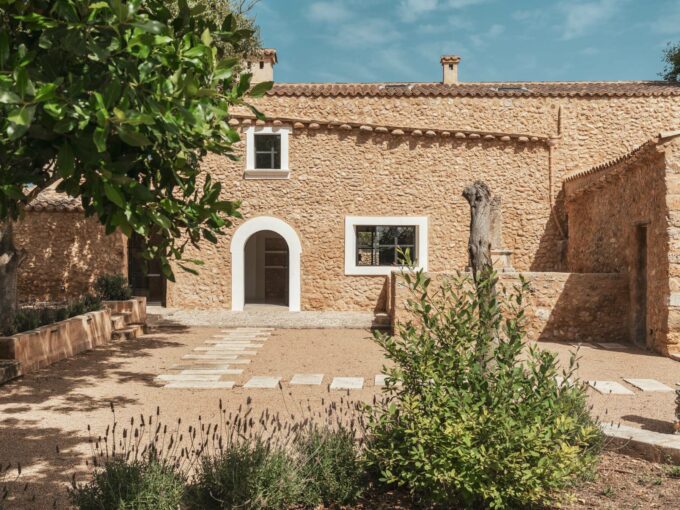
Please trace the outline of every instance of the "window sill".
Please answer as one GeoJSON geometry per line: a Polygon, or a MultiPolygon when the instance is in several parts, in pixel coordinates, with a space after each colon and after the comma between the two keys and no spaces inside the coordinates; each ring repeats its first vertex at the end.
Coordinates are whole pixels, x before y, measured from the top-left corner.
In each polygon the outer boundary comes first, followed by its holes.
{"type": "Polygon", "coordinates": [[[290,175],[290,170],[280,170],[258,169],[247,169],[244,173],[244,179],[288,179],[290,175]]]}
{"type": "MultiPolygon", "coordinates": [[[[402,270],[409,269],[405,266],[354,266],[346,269],[345,274],[347,276],[388,276],[395,272],[400,273],[402,270]]],[[[421,267],[415,267],[416,271],[421,267]]]]}

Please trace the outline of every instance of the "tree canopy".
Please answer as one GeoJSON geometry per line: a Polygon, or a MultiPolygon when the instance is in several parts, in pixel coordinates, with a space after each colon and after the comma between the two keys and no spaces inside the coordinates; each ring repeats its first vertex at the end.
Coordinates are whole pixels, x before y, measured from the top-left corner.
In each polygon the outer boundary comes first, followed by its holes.
{"type": "Polygon", "coordinates": [[[664,57],[665,67],[661,75],[664,80],[675,82],[680,81],[680,43],[672,44],[670,42],[664,52],[664,57]]]}
{"type": "Polygon", "coordinates": [[[240,135],[227,124],[230,107],[245,104],[245,97],[263,95],[272,85],[264,82],[251,88],[251,75],[237,73],[242,54],[224,55],[217,47],[239,50],[255,41],[253,28],[243,27],[243,18],[231,13],[220,20],[208,7],[209,1],[180,1],[170,10],[165,0],[0,0],[0,18],[3,28],[0,34],[0,221],[17,219],[26,205],[43,189],[56,184],[57,190],[81,199],[86,215],[97,217],[109,233],[117,229],[130,236],[134,231],[147,239],[153,232],[160,242],[148,247],[147,257],[159,257],[166,277],[173,278],[170,259],[181,260],[186,243],[215,242],[238,214],[238,204],[222,199],[222,185],[200,170],[200,160],[210,152],[234,158],[232,147],[240,135]]]}

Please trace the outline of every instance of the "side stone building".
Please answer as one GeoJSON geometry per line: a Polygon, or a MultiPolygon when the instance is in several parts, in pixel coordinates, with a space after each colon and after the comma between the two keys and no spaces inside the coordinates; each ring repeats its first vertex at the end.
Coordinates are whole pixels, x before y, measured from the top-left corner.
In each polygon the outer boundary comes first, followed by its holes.
{"type": "MultiPolygon", "coordinates": [[[[207,171],[224,183],[225,197],[241,201],[243,218],[217,245],[204,245],[196,255],[206,263],[197,277],[178,270],[176,283],[153,287],[167,306],[242,310],[250,304],[277,304],[290,310],[361,310],[397,314],[399,305],[391,275],[398,264],[397,249],[408,249],[418,266],[436,275],[466,268],[469,208],[461,193],[466,184],[482,179],[502,201],[502,234],[494,251],[500,269],[530,274],[537,290],[533,325],[538,336],[590,340],[588,328],[609,339],[635,341],[667,354],[680,351],[680,309],[680,243],[673,240],[680,231],[680,202],[674,179],[680,168],[680,85],[663,82],[466,83],[458,81],[459,57],[443,56],[441,83],[387,83],[277,84],[256,105],[268,118],[258,122],[246,111],[236,111],[229,123],[241,131],[240,162],[213,155],[203,161],[207,171]]],[[[96,241],[106,254],[92,259],[92,268],[133,267],[124,237],[96,241]]],[[[24,297],[58,297],[25,271],[21,288],[24,297]]],[[[256,76],[272,77],[277,53],[268,49],[253,64],[256,76]]],[[[26,229],[24,241],[39,251],[42,241],[26,229]]],[[[69,288],[84,287],[88,282],[64,279],[69,288]]],[[[82,229],[76,237],[102,235],[82,229]]],[[[67,213],[54,211],[53,217],[67,218],[67,213]]],[[[42,213],[33,207],[27,218],[42,213]]]]}

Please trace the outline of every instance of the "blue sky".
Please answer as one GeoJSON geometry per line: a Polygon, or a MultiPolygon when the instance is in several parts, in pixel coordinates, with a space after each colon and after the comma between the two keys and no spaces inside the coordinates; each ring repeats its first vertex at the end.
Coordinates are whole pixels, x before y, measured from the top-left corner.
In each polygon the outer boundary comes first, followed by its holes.
{"type": "Polygon", "coordinates": [[[462,81],[523,81],[620,80],[657,79],[662,67],[662,52],[668,41],[680,42],[680,0],[261,0],[254,9],[265,46],[278,48],[280,61],[275,71],[276,82],[375,81],[437,81],[441,80],[440,55],[452,53],[463,56],[459,75],[462,81]]]}

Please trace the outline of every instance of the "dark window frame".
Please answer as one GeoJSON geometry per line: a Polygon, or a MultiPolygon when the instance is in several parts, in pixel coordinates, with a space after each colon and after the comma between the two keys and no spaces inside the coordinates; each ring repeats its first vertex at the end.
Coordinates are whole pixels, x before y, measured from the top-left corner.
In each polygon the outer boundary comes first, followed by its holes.
{"type": "Polygon", "coordinates": [[[418,225],[355,225],[354,229],[355,243],[355,263],[356,267],[390,267],[403,265],[403,260],[399,254],[399,248],[404,252],[408,250],[413,263],[417,264],[418,258],[418,225]],[[386,250],[393,250],[393,259],[390,264],[380,263],[380,252],[386,250]],[[405,230],[411,231],[412,243],[403,243],[398,240],[400,236],[405,230]],[[370,243],[362,242],[359,235],[361,233],[370,233],[371,237],[370,243]],[[370,263],[361,262],[361,254],[370,251],[370,263]],[[390,239],[385,240],[383,236],[392,230],[396,230],[396,234],[390,239]]]}
{"type": "Polygon", "coordinates": [[[274,133],[254,133],[253,147],[255,152],[254,157],[254,168],[260,170],[282,170],[282,135],[274,133]],[[258,149],[258,139],[266,138],[276,140],[276,142],[270,149],[258,149]],[[265,156],[268,155],[270,159],[269,164],[272,166],[260,166],[258,163],[258,156],[265,156]],[[278,159],[278,166],[277,163],[277,157],[278,159]]]}

